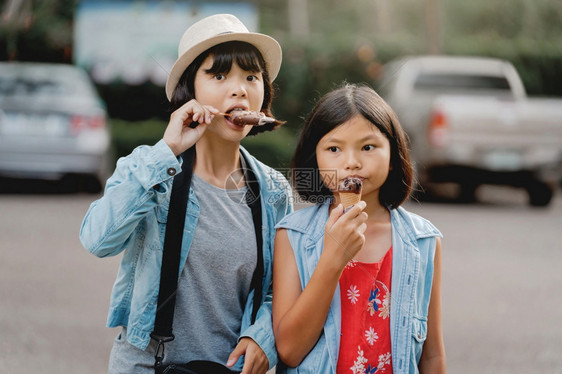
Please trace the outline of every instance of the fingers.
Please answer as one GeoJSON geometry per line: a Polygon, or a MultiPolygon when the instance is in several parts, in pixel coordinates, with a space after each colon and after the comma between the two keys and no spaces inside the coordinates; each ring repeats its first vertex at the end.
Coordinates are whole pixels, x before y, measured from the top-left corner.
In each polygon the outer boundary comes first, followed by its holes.
{"type": "Polygon", "coordinates": [[[230,355],[226,365],[227,367],[231,367],[235,365],[241,355],[245,356],[242,374],[265,374],[269,367],[269,362],[267,357],[261,348],[250,338],[242,338],[234,350],[230,355]]]}
{"type": "Polygon", "coordinates": [[[237,345],[230,355],[227,361],[226,365],[227,367],[231,367],[236,364],[241,355],[245,353],[246,351],[247,346],[247,342],[243,338],[237,345]]]}
{"type": "Polygon", "coordinates": [[[215,108],[211,106],[201,104],[195,100],[191,100],[172,113],[170,120],[164,134],[163,138],[169,146],[176,156],[192,146],[198,141],[215,116],[219,111],[215,108]]]}
{"type": "Polygon", "coordinates": [[[351,207],[347,212],[343,213],[343,207],[341,204],[330,213],[326,226],[325,248],[329,246],[331,249],[326,256],[335,256],[336,261],[344,266],[363,247],[365,240],[365,234],[367,227],[367,222],[368,217],[367,213],[363,211],[367,204],[363,201],[360,202],[351,207]]]}
{"type": "Polygon", "coordinates": [[[353,217],[360,215],[361,212],[365,209],[367,205],[365,201],[359,201],[358,203],[352,206],[348,207],[344,214],[353,217]]]}
{"type": "Polygon", "coordinates": [[[215,115],[219,113],[219,110],[211,106],[206,105],[202,105],[197,103],[192,107],[185,108],[189,111],[191,109],[192,113],[190,122],[196,122],[200,124],[204,123],[206,124],[210,124],[215,115]]]}
{"type": "Polygon", "coordinates": [[[203,105],[194,99],[189,101],[172,113],[170,123],[175,122],[181,123],[182,126],[188,126],[193,122],[210,124],[215,114],[219,113],[219,110],[209,105],[203,105]]]}
{"type": "Polygon", "coordinates": [[[365,222],[363,223],[358,227],[357,231],[362,235],[364,235],[365,232],[367,227],[367,225],[365,222]]]}
{"type": "Polygon", "coordinates": [[[340,225],[351,225],[350,228],[357,228],[363,223],[367,221],[368,217],[367,213],[364,210],[367,204],[363,201],[361,201],[356,204],[347,208],[337,217],[336,222],[340,225]]]}
{"type": "Polygon", "coordinates": [[[257,349],[249,347],[245,355],[244,365],[241,374],[265,374],[269,368],[269,362],[265,354],[258,346],[257,349]]]}
{"type": "Polygon", "coordinates": [[[363,212],[366,206],[366,202],[361,201],[356,204],[345,209],[342,204],[340,204],[332,210],[326,223],[325,228],[329,230],[338,220],[344,216],[349,219],[358,219],[363,222],[368,218],[367,214],[363,212]]]}
{"type": "Polygon", "coordinates": [[[175,111],[172,115],[177,115],[182,118],[184,125],[188,125],[193,122],[210,124],[216,113],[220,112],[217,109],[208,105],[203,105],[195,100],[191,100],[175,111]]]}
{"type": "Polygon", "coordinates": [[[328,231],[342,215],[344,210],[342,204],[340,204],[335,208],[334,208],[330,214],[325,226],[325,227],[328,231]]]}

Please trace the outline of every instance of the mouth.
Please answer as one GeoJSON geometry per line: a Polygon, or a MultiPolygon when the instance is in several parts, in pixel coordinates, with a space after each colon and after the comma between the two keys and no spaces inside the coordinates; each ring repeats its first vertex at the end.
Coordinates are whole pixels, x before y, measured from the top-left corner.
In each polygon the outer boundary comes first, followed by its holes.
{"type": "Polygon", "coordinates": [[[338,191],[342,192],[346,192],[361,193],[364,178],[357,176],[349,176],[340,181],[340,182],[338,186],[338,191]]]}
{"type": "Polygon", "coordinates": [[[249,109],[243,106],[235,106],[230,108],[225,111],[226,114],[229,114],[236,111],[246,111],[249,109]]]}
{"type": "Polygon", "coordinates": [[[366,178],[358,175],[349,175],[345,177],[342,180],[342,181],[348,179],[358,180],[362,181],[366,178]]]}
{"type": "Polygon", "coordinates": [[[236,106],[230,108],[224,112],[225,116],[224,116],[227,121],[238,127],[245,127],[245,125],[243,124],[234,123],[230,118],[229,115],[230,114],[237,111],[245,111],[249,110],[245,107],[243,106],[236,106]]]}

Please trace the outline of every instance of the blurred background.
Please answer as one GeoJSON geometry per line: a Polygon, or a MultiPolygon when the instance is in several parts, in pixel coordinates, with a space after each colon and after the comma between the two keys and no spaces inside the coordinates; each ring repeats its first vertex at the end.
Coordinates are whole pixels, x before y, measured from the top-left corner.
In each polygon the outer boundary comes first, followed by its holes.
{"type": "Polygon", "coordinates": [[[88,72],[107,108],[116,157],[127,154],[139,143],[152,143],[160,137],[169,116],[167,103],[162,86],[177,55],[177,44],[185,28],[198,19],[215,12],[231,12],[244,21],[250,29],[272,35],[282,44],[284,55],[282,69],[276,82],[276,98],[273,105],[275,116],[287,121],[286,128],[273,136],[249,139],[248,144],[265,162],[278,167],[287,166],[294,144],[294,136],[317,99],[343,81],[367,83],[376,86],[384,72],[384,64],[399,57],[425,54],[470,55],[494,57],[510,61],[516,67],[529,96],[562,97],[562,7],[557,0],[503,0],[487,1],[427,0],[423,1],[397,0],[354,0],[350,2],[312,0],[211,2],[203,1],[3,0],[0,28],[0,60],[53,62],[78,65],[88,72]],[[259,152],[273,147],[276,152],[259,152]]]}
{"type": "Polygon", "coordinates": [[[269,34],[280,42],[284,56],[272,108],[277,118],[288,121],[279,131],[246,139],[243,143],[257,158],[282,171],[287,169],[302,122],[320,96],[344,82],[370,84],[391,104],[408,133],[420,186],[406,207],[430,219],[444,232],[444,324],[450,372],[514,373],[531,371],[562,373],[560,312],[562,276],[555,265],[562,259],[557,233],[562,225],[562,199],[559,194],[562,162],[562,3],[557,0],[423,0],[286,0],[237,1],[57,0],[1,0],[0,5],[0,301],[0,373],[11,371],[23,364],[40,372],[103,373],[115,331],[103,328],[111,288],[119,259],[98,260],[81,249],[77,236],[84,212],[99,194],[117,159],[141,144],[154,144],[163,134],[169,115],[163,84],[177,55],[177,44],[184,30],[195,21],[213,13],[233,13],[253,31],[269,34]]]}

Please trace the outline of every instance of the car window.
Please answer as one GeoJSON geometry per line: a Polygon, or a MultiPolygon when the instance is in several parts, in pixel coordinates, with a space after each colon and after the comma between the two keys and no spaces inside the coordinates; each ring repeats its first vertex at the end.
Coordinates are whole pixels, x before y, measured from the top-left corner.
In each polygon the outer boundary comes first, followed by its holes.
{"type": "Polygon", "coordinates": [[[414,86],[414,89],[418,90],[453,91],[470,91],[493,90],[502,90],[509,91],[510,89],[509,83],[506,78],[501,77],[477,75],[459,74],[431,73],[424,73],[417,76],[414,86]]]}
{"type": "Polygon", "coordinates": [[[54,69],[50,71],[28,69],[25,71],[8,71],[0,72],[0,96],[43,96],[47,95],[62,96],[87,95],[91,95],[92,91],[91,87],[84,80],[84,76],[73,70],[67,69],[54,69]]]}
{"type": "Polygon", "coordinates": [[[40,81],[32,81],[20,79],[10,79],[0,78],[0,94],[8,96],[11,95],[16,95],[55,94],[65,93],[65,87],[58,83],[46,80],[40,81]]]}

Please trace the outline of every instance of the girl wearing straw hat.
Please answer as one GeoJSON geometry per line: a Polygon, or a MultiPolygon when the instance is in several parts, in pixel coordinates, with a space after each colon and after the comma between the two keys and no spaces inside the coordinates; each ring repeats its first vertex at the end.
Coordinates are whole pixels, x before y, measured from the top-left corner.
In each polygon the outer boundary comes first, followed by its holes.
{"type": "Polygon", "coordinates": [[[102,197],[91,205],[82,223],[80,238],[85,248],[100,258],[124,253],[113,289],[107,325],[122,328],[113,345],[109,366],[110,373],[153,373],[158,343],[150,337],[155,327],[164,240],[173,180],[187,166],[193,172],[187,202],[173,317],[173,341],[167,342],[163,361],[171,363],[204,360],[219,362],[244,373],[264,373],[278,362],[271,322],[271,291],[273,243],[276,223],[293,209],[290,204],[291,190],[285,178],[279,173],[256,160],[239,143],[245,136],[275,129],[279,125],[277,121],[260,126],[237,124],[228,115],[237,110],[256,112],[271,118],[272,82],[280,70],[281,48],[274,39],[266,35],[250,32],[234,15],[220,14],[205,18],[187,29],[178,45],[179,56],[170,73],[166,86],[166,94],[173,112],[162,139],[153,146],[140,146],[128,156],[120,159],[102,197]],[[259,186],[261,223],[256,224],[246,196],[251,187],[245,169],[250,169],[259,186]],[[195,152],[191,162],[183,156],[190,151],[195,152]],[[258,268],[262,269],[257,282],[252,282],[258,268]]]}

